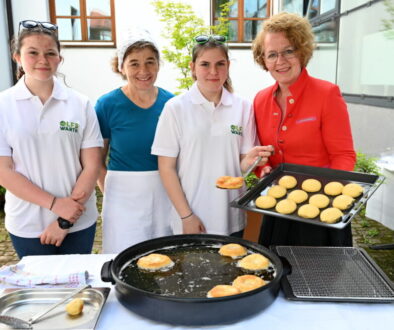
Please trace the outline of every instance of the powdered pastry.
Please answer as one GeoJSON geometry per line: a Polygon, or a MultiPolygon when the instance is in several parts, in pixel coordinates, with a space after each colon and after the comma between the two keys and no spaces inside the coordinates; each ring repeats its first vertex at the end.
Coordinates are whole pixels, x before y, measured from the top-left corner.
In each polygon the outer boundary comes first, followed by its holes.
{"type": "Polygon", "coordinates": [[[288,214],[292,213],[296,210],[297,206],[297,204],[293,201],[289,199],[284,199],[277,203],[275,209],[278,213],[284,214],[288,214]]]}
{"type": "Polygon", "coordinates": [[[347,195],[341,195],[334,198],[332,205],[340,210],[345,210],[351,207],[354,201],[355,200],[351,197],[347,195]]]}
{"type": "Polygon", "coordinates": [[[288,194],[287,199],[291,200],[298,204],[302,203],[308,198],[308,194],[305,191],[298,189],[292,191],[288,194]]]}
{"type": "Polygon", "coordinates": [[[336,196],[341,194],[344,186],[343,185],[343,184],[339,182],[333,181],[334,182],[329,182],[329,183],[325,185],[324,190],[325,194],[329,195],[330,196],[336,196]]]}
{"type": "Polygon", "coordinates": [[[297,181],[295,177],[294,176],[286,175],[282,177],[281,177],[279,181],[278,180],[279,185],[285,187],[283,188],[289,189],[293,188],[297,185],[297,181]]]}
{"type": "Polygon", "coordinates": [[[310,204],[304,204],[306,205],[302,205],[298,210],[298,214],[300,217],[307,218],[314,218],[318,216],[320,212],[319,208],[314,205],[310,204]]]}
{"type": "Polygon", "coordinates": [[[319,208],[324,208],[328,206],[330,201],[330,200],[326,195],[322,194],[313,194],[309,199],[309,204],[311,204],[316,206],[319,208]]]}
{"type": "Polygon", "coordinates": [[[350,184],[345,185],[343,189],[342,194],[350,196],[354,198],[358,197],[359,196],[363,193],[364,190],[362,186],[358,184],[354,183],[350,183],[350,184]]]}
{"type": "Polygon", "coordinates": [[[332,207],[330,208],[328,208],[322,211],[320,215],[320,220],[323,222],[332,224],[338,222],[339,220],[343,215],[342,211],[336,208],[332,207]]]}

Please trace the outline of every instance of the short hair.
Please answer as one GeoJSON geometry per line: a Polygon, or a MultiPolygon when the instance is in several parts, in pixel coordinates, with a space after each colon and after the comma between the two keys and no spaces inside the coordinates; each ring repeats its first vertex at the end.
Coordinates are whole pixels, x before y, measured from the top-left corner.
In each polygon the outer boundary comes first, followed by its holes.
{"type": "Polygon", "coordinates": [[[264,58],[264,44],[265,38],[268,33],[278,33],[283,32],[288,40],[296,50],[300,60],[302,67],[306,67],[312,56],[315,47],[314,36],[311,25],[307,19],[292,13],[283,12],[273,16],[265,21],[263,27],[254,40],[252,46],[253,55],[255,62],[262,66],[267,72],[268,70],[264,58]]]}
{"type": "MultiPolygon", "coordinates": [[[[153,53],[159,65],[160,63],[160,55],[159,51],[154,44],[148,41],[138,41],[134,43],[129,47],[128,47],[123,57],[123,63],[127,56],[134,51],[138,50],[142,50],[146,48],[149,48],[153,53]]],[[[118,57],[117,55],[112,58],[111,65],[113,72],[114,72],[121,75],[124,80],[127,80],[126,76],[122,74],[118,67],[119,61],[118,57]]]]}
{"type": "MultiPolygon", "coordinates": [[[[228,62],[229,60],[228,48],[227,45],[212,38],[209,38],[209,39],[206,43],[202,44],[197,43],[193,46],[192,53],[192,62],[195,63],[199,55],[204,51],[208,49],[216,49],[214,48],[220,49],[227,60],[228,62]]],[[[228,76],[223,86],[232,94],[233,90],[231,79],[229,75],[228,76]]],[[[196,78],[193,74],[193,79],[196,80],[196,78]]]]}
{"type": "MultiPolygon", "coordinates": [[[[61,46],[58,38],[57,31],[53,31],[45,29],[39,26],[31,29],[24,29],[20,31],[18,35],[15,35],[11,41],[11,52],[13,59],[15,54],[19,55],[23,44],[23,40],[28,37],[32,35],[46,35],[51,37],[55,43],[58,51],[60,55],[61,46]]],[[[25,73],[22,67],[18,65],[16,71],[16,79],[20,79],[25,73]]]]}

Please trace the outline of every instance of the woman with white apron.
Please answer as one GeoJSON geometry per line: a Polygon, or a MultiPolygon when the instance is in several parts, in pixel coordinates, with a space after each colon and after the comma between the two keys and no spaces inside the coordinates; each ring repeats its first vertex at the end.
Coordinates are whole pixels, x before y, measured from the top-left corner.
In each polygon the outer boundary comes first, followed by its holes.
{"type": "Polygon", "coordinates": [[[160,58],[158,48],[147,30],[134,29],[128,31],[122,41],[118,43],[117,55],[113,60],[112,65],[113,71],[120,74],[127,82],[125,86],[116,89],[100,97],[95,106],[104,142],[101,173],[98,182],[100,188],[104,195],[102,215],[103,223],[103,253],[118,253],[132,245],[148,239],[172,234],[168,216],[171,209],[171,204],[161,183],[158,170],[157,156],[151,155],[151,148],[158,119],[165,104],[174,95],[164,89],[154,86],[159,69],[160,58]]]}

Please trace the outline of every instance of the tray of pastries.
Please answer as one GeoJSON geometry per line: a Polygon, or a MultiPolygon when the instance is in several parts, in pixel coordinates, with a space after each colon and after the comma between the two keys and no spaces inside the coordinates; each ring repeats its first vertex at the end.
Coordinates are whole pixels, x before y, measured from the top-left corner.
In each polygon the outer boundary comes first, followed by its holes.
{"type": "Polygon", "coordinates": [[[231,206],[251,211],[316,225],[342,229],[349,223],[384,180],[384,177],[365,173],[338,170],[293,164],[282,163],[268,175],[260,179],[256,185],[243,193],[237,198],[231,202],[231,206]]]}

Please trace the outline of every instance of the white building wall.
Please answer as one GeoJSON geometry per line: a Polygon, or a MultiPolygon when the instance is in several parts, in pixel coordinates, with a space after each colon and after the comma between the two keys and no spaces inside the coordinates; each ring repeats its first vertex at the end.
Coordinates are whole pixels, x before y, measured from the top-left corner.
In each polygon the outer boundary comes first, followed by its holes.
{"type": "MultiPolygon", "coordinates": [[[[66,83],[71,87],[90,97],[94,104],[98,97],[107,92],[124,84],[120,76],[112,72],[110,62],[115,53],[115,48],[82,48],[63,48],[62,53],[64,60],[59,70],[65,77],[66,83]]],[[[151,1],[121,0],[115,0],[115,12],[116,18],[117,38],[130,26],[141,26],[149,30],[161,49],[169,42],[160,35],[164,25],[154,11],[151,1]]],[[[231,64],[230,73],[236,93],[248,99],[252,100],[257,91],[270,85],[273,81],[269,74],[262,70],[254,63],[251,49],[235,49],[230,51],[231,64]]],[[[18,22],[25,19],[49,21],[48,0],[14,0],[13,5],[14,25],[15,31],[18,31],[18,22]]],[[[176,91],[178,73],[176,68],[170,63],[162,61],[161,69],[157,81],[157,85],[171,91],[176,91]]],[[[191,4],[195,13],[209,25],[210,21],[210,1],[202,1],[184,0],[184,3],[191,4]]]]}

